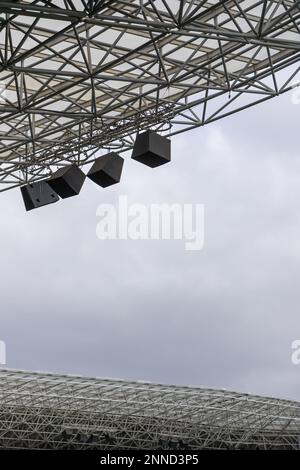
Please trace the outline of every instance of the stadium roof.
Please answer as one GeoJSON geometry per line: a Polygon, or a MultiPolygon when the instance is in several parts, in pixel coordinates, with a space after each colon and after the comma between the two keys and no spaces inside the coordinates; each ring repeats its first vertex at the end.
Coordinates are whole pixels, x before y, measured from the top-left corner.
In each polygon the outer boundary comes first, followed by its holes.
{"type": "Polygon", "coordinates": [[[44,178],[59,166],[71,162],[84,164],[93,160],[98,149],[117,148],[121,150],[132,148],[136,131],[150,128],[173,134],[209,123],[288,91],[299,82],[300,34],[300,0],[119,0],[46,0],[22,0],[18,1],[1,1],[0,18],[0,79],[3,90],[0,101],[0,191],[44,178]]]}
{"type": "Polygon", "coordinates": [[[91,448],[102,449],[116,448],[121,449],[135,448],[154,449],[162,448],[199,449],[235,448],[240,449],[300,449],[300,403],[290,401],[220,390],[126,381],[29,372],[1,369],[0,374],[0,447],[54,448],[81,449],[91,448]]]}

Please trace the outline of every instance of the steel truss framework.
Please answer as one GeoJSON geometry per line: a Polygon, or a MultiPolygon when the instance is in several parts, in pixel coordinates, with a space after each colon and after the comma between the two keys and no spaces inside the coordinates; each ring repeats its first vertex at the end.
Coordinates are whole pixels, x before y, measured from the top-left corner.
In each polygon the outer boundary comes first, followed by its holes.
{"type": "Polygon", "coordinates": [[[209,123],[288,91],[299,82],[300,34],[300,0],[40,0],[0,1],[0,77],[2,89],[0,108],[0,191],[43,178],[59,166],[71,161],[83,164],[93,161],[97,152],[108,148],[131,149],[135,133],[143,129],[152,128],[170,135],[209,123]]]}
{"type": "Polygon", "coordinates": [[[289,401],[219,390],[153,384],[149,383],[46,374],[2,369],[0,373],[0,448],[101,449],[127,449],[131,448],[156,449],[300,449],[300,403],[289,401]]]}

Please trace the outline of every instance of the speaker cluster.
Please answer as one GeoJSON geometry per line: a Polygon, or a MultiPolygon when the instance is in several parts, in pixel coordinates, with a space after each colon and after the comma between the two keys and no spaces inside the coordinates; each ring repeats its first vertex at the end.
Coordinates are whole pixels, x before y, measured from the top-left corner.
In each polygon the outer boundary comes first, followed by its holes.
{"type": "MultiPolygon", "coordinates": [[[[105,188],[120,182],[123,168],[124,160],[120,155],[114,152],[109,152],[95,160],[87,175],[75,164],[71,164],[61,168],[52,174],[50,178],[38,182],[30,183],[21,187],[21,191],[26,210],[28,211],[57,202],[60,200],[79,195],[86,177],[101,187],[105,188]]],[[[151,130],[149,130],[137,135],[133,149],[131,158],[153,168],[157,167],[171,161],[171,141],[167,138],[151,130]]]]}

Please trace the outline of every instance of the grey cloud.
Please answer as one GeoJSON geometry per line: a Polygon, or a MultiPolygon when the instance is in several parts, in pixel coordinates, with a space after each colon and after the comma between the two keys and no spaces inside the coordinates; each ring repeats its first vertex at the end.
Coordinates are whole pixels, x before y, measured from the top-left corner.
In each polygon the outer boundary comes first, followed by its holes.
{"type": "Polygon", "coordinates": [[[25,214],[18,189],[0,196],[1,284],[1,323],[0,338],[7,342],[8,367],[137,379],[225,388],[299,399],[300,368],[291,364],[291,342],[300,337],[299,313],[300,235],[299,202],[300,198],[298,136],[297,120],[300,108],[291,104],[290,96],[286,95],[269,103],[173,139],[173,163],[151,170],[127,159],[121,184],[103,191],[87,181],[80,197],[25,214]],[[128,195],[129,201],[148,204],[160,202],[205,203],[205,246],[202,252],[185,252],[183,241],[99,241],[96,237],[96,208],[101,203],[116,203],[120,194],[128,195]]]}

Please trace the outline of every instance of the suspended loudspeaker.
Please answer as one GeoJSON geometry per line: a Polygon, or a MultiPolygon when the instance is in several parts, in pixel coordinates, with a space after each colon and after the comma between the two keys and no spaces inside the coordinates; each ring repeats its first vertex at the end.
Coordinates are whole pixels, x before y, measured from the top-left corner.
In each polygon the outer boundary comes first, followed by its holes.
{"type": "Polygon", "coordinates": [[[20,188],[25,206],[27,211],[28,211],[47,205],[57,202],[59,199],[58,195],[53,191],[46,181],[40,181],[42,182],[37,182],[29,184],[20,188]]]}
{"type": "Polygon", "coordinates": [[[47,182],[56,193],[63,199],[78,195],[79,194],[85,179],[85,175],[77,165],[73,164],[62,168],[55,172],[47,182]]]}
{"type": "Polygon", "coordinates": [[[168,162],[171,160],[171,143],[170,139],[160,135],[155,132],[150,130],[137,135],[132,154],[132,159],[136,160],[152,168],[159,166],[168,162]]]}
{"type": "Polygon", "coordinates": [[[87,175],[88,179],[89,178],[97,184],[104,188],[117,183],[120,182],[124,159],[114,152],[111,152],[107,154],[98,158],[94,163],[87,175]]]}

